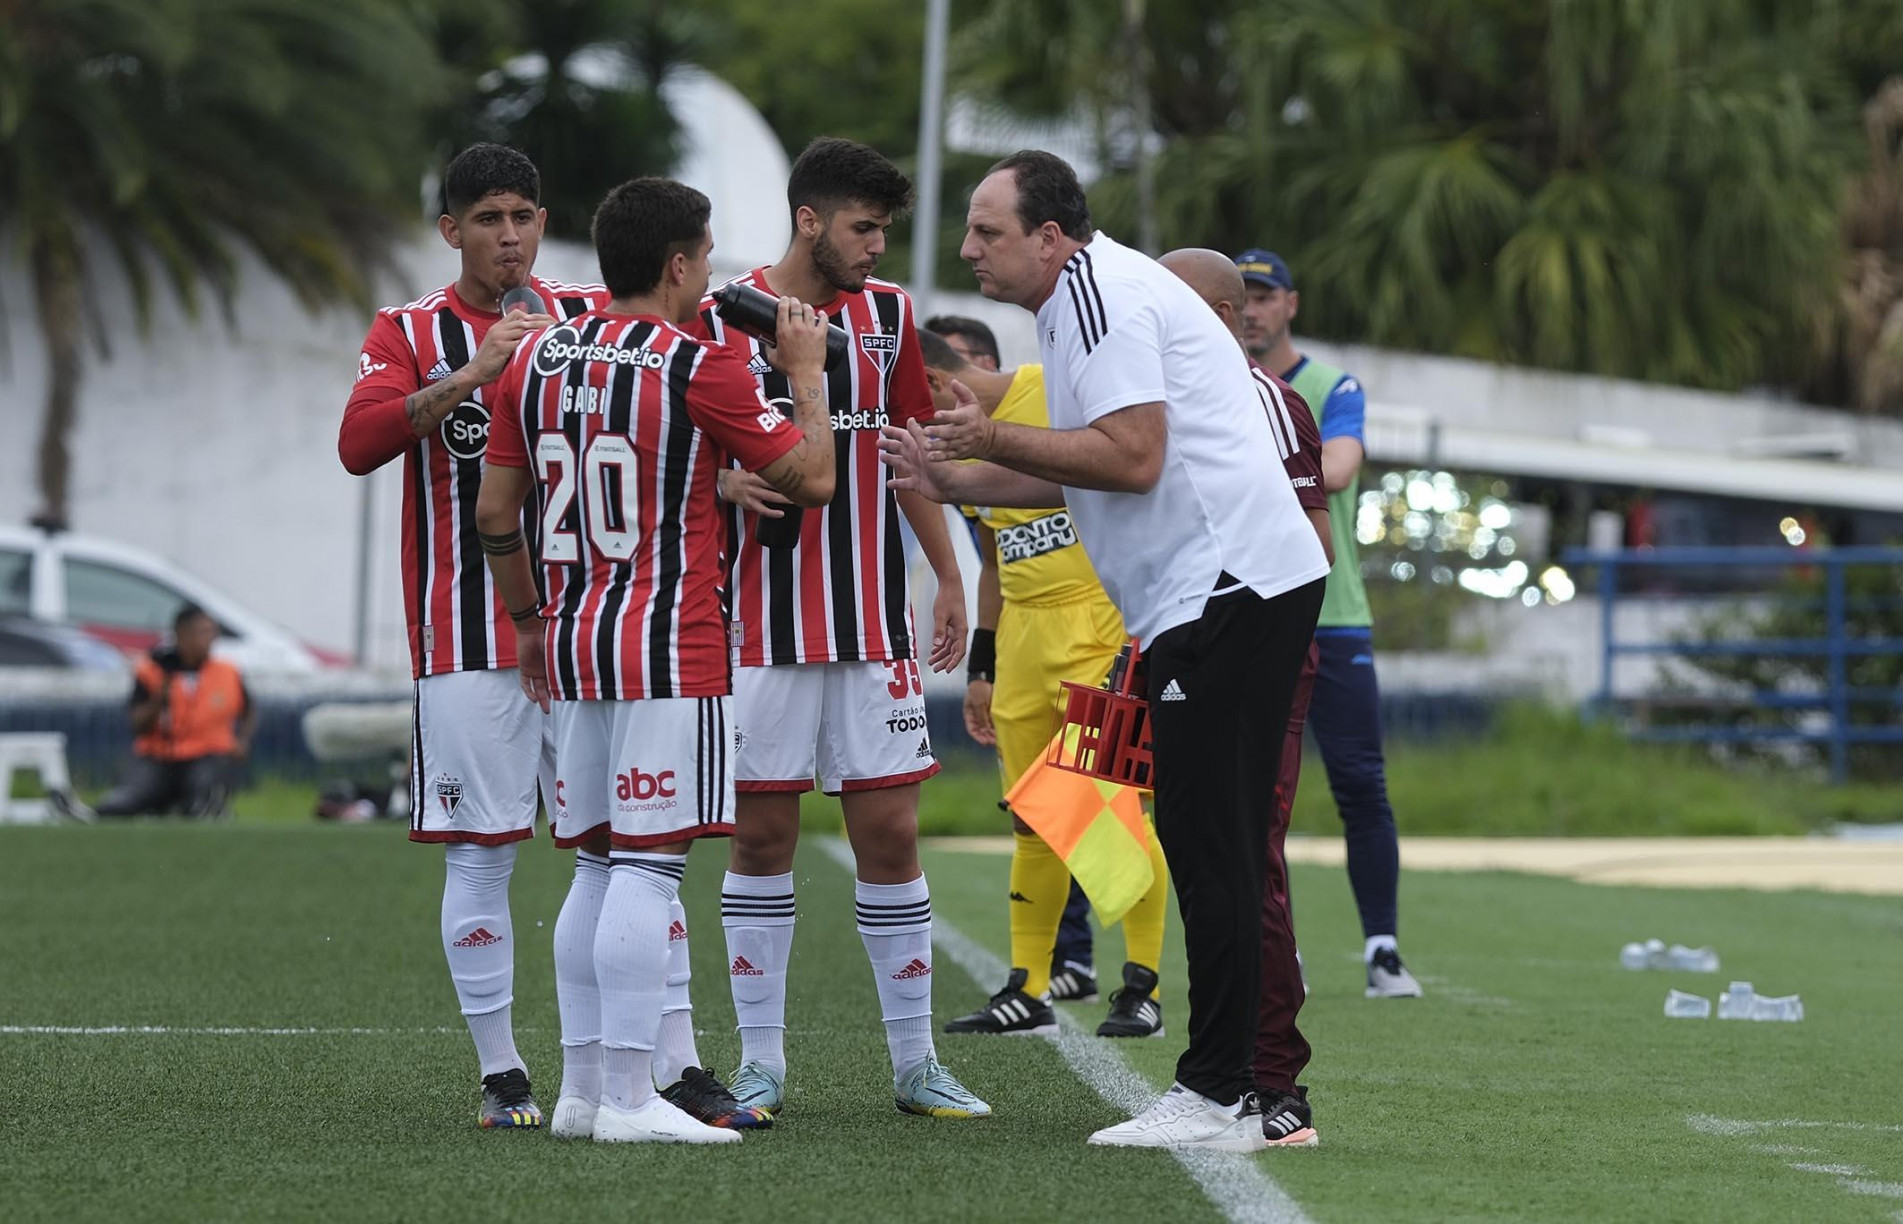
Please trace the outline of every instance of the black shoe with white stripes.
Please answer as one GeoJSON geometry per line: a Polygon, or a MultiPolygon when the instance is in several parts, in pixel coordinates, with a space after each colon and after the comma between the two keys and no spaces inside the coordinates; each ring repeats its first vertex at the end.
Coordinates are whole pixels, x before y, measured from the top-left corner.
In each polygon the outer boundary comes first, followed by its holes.
{"type": "Polygon", "coordinates": [[[1050,996],[1053,1001],[1096,1002],[1099,996],[1098,984],[1092,967],[1065,960],[1061,965],[1054,966],[1050,978],[1050,996]]]}
{"type": "Polygon", "coordinates": [[[1124,986],[1112,993],[1109,1015],[1096,1031],[1099,1037],[1162,1037],[1164,1032],[1161,1004],[1151,996],[1158,982],[1158,975],[1152,970],[1134,962],[1127,962],[1123,968],[1124,986]]]}
{"type": "Polygon", "coordinates": [[[944,1032],[951,1034],[968,1033],[1018,1035],[1054,1035],[1058,1029],[1056,1016],[1048,1001],[1028,994],[1023,990],[1029,971],[1018,968],[1012,970],[1006,986],[992,997],[984,1007],[975,1012],[944,1025],[944,1032]]]}
{"type": "Polygon", "coordinates": [[[1258,1097],[1264,1135],[1270,1147],[1310,1147],[1318,1145],[1319,1141],[1305,1087],[1297,1085],[1295,1093],[1259,1092],[1258,1097]]]}

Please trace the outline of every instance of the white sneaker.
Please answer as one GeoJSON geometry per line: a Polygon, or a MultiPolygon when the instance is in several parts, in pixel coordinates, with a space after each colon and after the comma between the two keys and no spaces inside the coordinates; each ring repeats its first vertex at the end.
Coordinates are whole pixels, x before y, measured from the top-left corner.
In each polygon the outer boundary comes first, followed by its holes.
{"type": "Polygon", "coordinates": [[[587,1139],[592,1137],[598,1110],[598,1103],[585,1097],[571,1095],[562,1097],[557,1101],[549,1128],[554,1137],[568,1139],[587,1139]]]}
{"type": "Polygon", "coordinates": [[[1227,1151],[1250,1152],[1265,1150],[1267,1146],[1259,1114],[1253,1107],[1252,1098],[1246,1097],[1240,1105],[1225,1107],[1177,1083],[1147,1110],[1130,1121],[1098,1131],[1089,1137],[1090,1145],[1170,1148],[1193,1147],[1227,1151]]]}
{"type": "Polygon", "coordinates": [[[623,1110],[605,1102],[598,1107],[592,1133],[596,1142],[652,1142],[708,1144],[737,1143],[741,1141],[741,1131],[706,1126],[657,1094],[632,1110],[623,1110]]]}

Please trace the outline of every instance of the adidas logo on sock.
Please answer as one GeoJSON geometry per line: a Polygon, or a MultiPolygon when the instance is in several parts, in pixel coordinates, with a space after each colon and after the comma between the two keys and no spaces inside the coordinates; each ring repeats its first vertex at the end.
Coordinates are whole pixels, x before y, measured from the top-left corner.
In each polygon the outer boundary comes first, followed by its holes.
{"type": "Polygon", "coordinates": [[[688,938],[687,932],[683,923],[677,920],[671,923],[668,936],[669,942],[684,941],[688,938]]]}
{"type": "Polygon", "coordinates": [[[1166,702],[1186,700],[1186,695],[1176,680],[1172,678],[1167,684],[1159,699],[1166,702]]]}
{"type": "Polygon", "coordinates": [[[913,958],[908,965],[891,975],[891,980],[899,980],[912,979],[930,976],[932,971],[931,966],[919,958],[913,958]]]}
{"type": "Polygon", "coordinates": [[[467,935],[453,942],[452,946],[459,948],[471,948],[491,945],[502,942],[502,938],[490,932],[484,927],[479,926],[467,935]]]}
{"type": "Polygon", "coordinates": [[[733,959],[730,969],[730,976],[764,976],[764,971],[755,967],[743,956],[737,956],[733,959]]]}

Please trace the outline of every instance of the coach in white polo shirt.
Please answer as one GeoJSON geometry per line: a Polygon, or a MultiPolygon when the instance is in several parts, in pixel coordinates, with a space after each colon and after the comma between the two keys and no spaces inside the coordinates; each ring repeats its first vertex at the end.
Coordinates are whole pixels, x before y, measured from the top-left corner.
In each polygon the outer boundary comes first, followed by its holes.
{"type": "Polygon", "coordinates": [[[1052,429],[994,422],[956,382],[957,408],[904,430],[888,428],[881,446],[897,484],[946,502],[1013,507],[1067,506],[1091,561],[1146,656],[1155,753],[1156,825],[1177,887],[1189,964],[1189,1039],[1171,1092],[1134,1120],[1094,1134],[1091,1143],[1256,1150],[1266,1145],[1250,1067],[1258,994],[1264,868],[1279,751],[1295,684],[1320,608],[1328,564],[1288,482],[1244,357],[1220,321],[1188,286],[1152,260],[1091,229],[1085,196],[1070,166],[1047,152],[1020,152],[998,163],[972,195],[964,248],[985,295],[1035,311],[1052,429]]]}

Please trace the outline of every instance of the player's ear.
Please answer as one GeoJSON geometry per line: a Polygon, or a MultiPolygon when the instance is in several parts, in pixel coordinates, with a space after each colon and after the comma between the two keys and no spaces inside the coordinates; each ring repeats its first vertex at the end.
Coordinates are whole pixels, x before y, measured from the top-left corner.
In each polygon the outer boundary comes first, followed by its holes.
{"type": "Polygon", "coordinates": [[[455,218],[448,214],[443,214],[438,218],[437,227],[444,241],[453,249],[460,250],[461,244],[459,227],[455,218]]]}
{"type": "Polygon", "coordinates": [[[545,234],[548,212],[545,207],[538,207],[536,217],[536,236],[539,240],[545,234]]]}
{"type": "Polygon", "coordinates": [[[798,235],[810,239],[817,237],[824,230],[824,221],[814,209],[807,205],[800,205],[795,215],[795,227],[798,235]]]}
{"type": "Polygon", "coordinates": [[[1299,309],[1299,293],[1292,289],[1286,291],[1289,304],[1289,314],[1292,321],[1299,309]]]}

